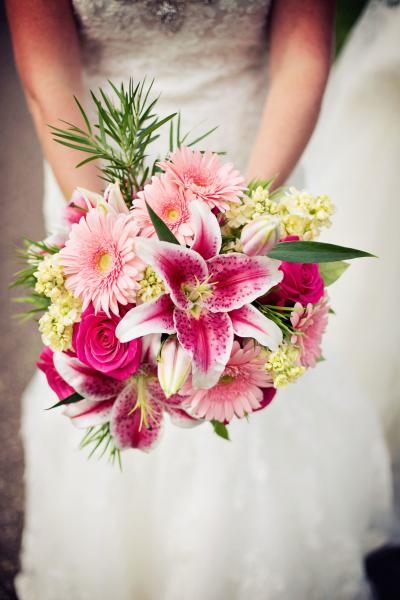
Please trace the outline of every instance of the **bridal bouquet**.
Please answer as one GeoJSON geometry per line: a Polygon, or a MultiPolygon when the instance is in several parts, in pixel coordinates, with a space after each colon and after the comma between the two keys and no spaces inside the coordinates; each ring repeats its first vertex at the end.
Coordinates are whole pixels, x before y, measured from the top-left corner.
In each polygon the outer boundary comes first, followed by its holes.
{"type": "Polygon", "coordinates": [[[16,283],[31,287],[30,295],[20,300],[33,304],[27,315],[39,315],[38,326],[45,346],[38,363],[63,410],[75,425],[87,430],[82,443],[119,458],[121,449],[132,448],[148,451],[157,443],[165,414],[177,425],[192,427],[209,421],[218,435],[228,438],[229,423],[267,407],[278,389],[294,381],[321,359],[321,341],[330,310],[326,289],[348,266],[341,260],[369,255],[364,252],[314,241],[323,227],[329,226],[334,207],[327,196],[314,196],[294,188],[271,190],[272,181],[254,181],[247,185],[239,172],[217,154],[192,148],[202,140],[182,136],[179,115],[158,118],[144,82],[135,88],[113,87],[113,99],[100,90],[99,96],[93,95],[98,121],[92,125],[77,100],[86,127],[52,128],[56,141],[89,154],[81,164],[97,159],[102,161],[102,177],[108,183],[103,196],[78,187],[64,210],[63,228],[41,242],[25,241],[26,266],[17,274],[16,283]],[[146,151],[166,123],[170,126],[169,153],[150,164],[146,151]]]}

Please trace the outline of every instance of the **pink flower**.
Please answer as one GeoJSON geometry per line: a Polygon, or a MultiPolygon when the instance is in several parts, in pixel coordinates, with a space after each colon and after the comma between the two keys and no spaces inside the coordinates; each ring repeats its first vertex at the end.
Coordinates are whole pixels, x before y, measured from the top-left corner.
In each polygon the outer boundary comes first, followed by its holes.
{"type": "MultiPolygon", "coordinates": [[[[264,368],[266,361],[263,349],[259,346],[255,345],[253,341],[248,341],[242,349],[238,341],[234,341],[229,360],[217,384],[209,389],[194,389],[189,381],[185,384],[180,393],[185,396],[186,403],[196,417],[223,422],[229,422],[235,414],[240,418],[247,414],[264,407],[264,387],[274,391],[272,378],[264,368]]],[[[268,400],[271,401],[274,394],[268,393],[268,400]]]]}
{"type": "Polygon", "coordinates": [[[143,191],[139,192],[137,197],[133,202],[133,212],[135,221],[139,226],[141,235],[145,237],[155,237],[156,233],[147,210],[146,201],[156,213],[167,225],[177,238],[183,244],[190,244],[193,238],[194,231],[192,221],[192,216],[189,207],[191,198],[191,194],[179,187],[169,178],[165,175],[154,176],[151,183],[146,185],[143,191]]]}
{"type": "Polygon", "coordinates": [[[97,208],[101,206],[107,213],[109,211],[117,213],[129,213],[129,210],[121,194],[118,182],[108,185],[104,193],[104,196],[83,188],[77,188],[73,193],[70,201],[67,205],[64,211],[64,219],[70,226],[75,223],[79,223],[80,219],[84,216],[93,208],[97,208]]]}
{"type": "Polygon", "coordinates": [[[322,336],[327,326],[329,307],[325,298],[320,304],[314,306],[310,303],[304,308],[300,303],[296,303],[294,309],[291,314],[291,321],[294,328],[299,331],[299,335],[293,334],[291,338],[292,343],[297,344],[301,350],[300,363],[306,367],[314,367],[321,354],[321,344],[322,336]]]}
{"type": "Polygon", "coordinates": [[[145,451],[151,450],[159,439],[166,411],[176,425],[187,427],[197,425],[199,421],[190,416],[182,407],[182,397],[174,396],[167,400],[158,383],[155,367],[143,365],[140,373],[123,381],[112,378],[83,364],[77,359],[64,353],[56,353],[54,359],[55,367],[62,377],[82,396],[83,400],[67,405],[63,411],[79,429],[109,423],[114,444],[120,449],[135,448],[145,451]]]}
{"type": "Polygon", "coordinates": [[[67,277],[66,286],[73,294],[83,300],[83,311],[93,302],[96,314],[101,309],[109,316],[110,310],[115,314],[119,314],[119,304],[124,305],[135,300],[135,291],[142,267],[142,263],[133,250],[134,239],[138,232],[138,228],[129,214],[120,214],[113,212],[105,214],[103,210],[91,209],[85,218],[72,226],[70,236],[65,246],[59,253],[61,264],[67,277]]]}
{"type": "Polygon", "coordinates": [[[137,306],[128,312],[117,327],[117,336],[122,341],[128,341],[150,333],[177,333],[178,341],[192,359],[193,386],[197,388],[209,388],[217,383],[231,354],[234,333],[242,337],[252,337],[265,346],[275,350],[283,339],[281,329],[272,321],[268,319],[251,304],[256,298],[264,294],[281,280],[283,274],[278,270],[279,262],[263,256],[251,257],[238,253],[218,255],[221,245],[221,234],[217,219],[203,202],[193,201],[196,230],[192,249],[171,243],[137,238],[135,250],[145,263],[150,265],[163,280],[168,292],[157,299],[137,306]]]}
{"type": "Polygon", "coordinates": [[[69,386],[59,374],[54,365],[53,358],[53,352],[49,347],[45,347],[41,352],[37,366],[46,375],[47,381],[50,387],[57,395],[60,400],[62,400],[73,394],[75,390],[70,385],[69,386]]]}
{"type": "MultiPolygon", "coordinates": [[[[141,357],[141,340],[135,340],[128,343],[122,343],[115,337],[115,330],[121,318],[112,314],[109,318],[102,310],[95,314],[92,304],[81,315],[81,321],[74,326],[73,346],[80,361],[109,376],[120,380],[125,379],[137,371],[141,357]]],[[[124,315],[127,309],[122,309],[124,315]]]]}
{"type": "Polygon", "coordinates": [[[80,219],[87,214],[88,210],[97,206],[98,202],[102,200],[101,195],[79,188],[74,190],[70,201],[66,206],[64,210],[64,219],[69,225],[73,225],[75,223],[79,223],[80,219]]]}
{"type": "Polygon", "coordinates": [[[208,152],[202,153],[197,150],[192,150],[186,147],[181,147],[172,154],[168,160],[160,163],[160,167],[175,181],[177,185],[192,193],[194,198],[206,202],[210,208],[217,208],[222,211],[228,210],[230,203],[239,201],[239,197],[246,186],[243,178],[231,164],[222,164],[217,154],[208,152]]]}

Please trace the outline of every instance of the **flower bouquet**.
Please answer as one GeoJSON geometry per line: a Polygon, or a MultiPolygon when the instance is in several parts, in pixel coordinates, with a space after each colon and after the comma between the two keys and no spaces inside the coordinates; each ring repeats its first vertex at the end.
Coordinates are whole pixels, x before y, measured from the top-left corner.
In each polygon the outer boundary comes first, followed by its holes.
{"type": "Polygon", "coordinates": [[[45,346],[38,363],[59,400],[55,405],[78,427],[86,430],[82,445],[120,459],[120,450],[128,448],[150,451],[158,439],[166,413],[176,425],[188,427],[210,422],[218,435],[228,439],[229,422],[265,408],[275,396],[277,389],[291,383],[321,359],[321,341],[330,310],[326,289],[349,265],[342,260],[370,255],[364,252],[315,241],[322,227],[329,226],[334,207],[327,196],[314,196],[294,188],[272,190],[273,181],[254,181],[247,185],[240,173],[214,153],[193,149],[205,136],[193,140],[182,134],[179,114],[161,118],[155,113],[156,101],[150,98],[150,87],[144,81],[136,87],[113,86],[112,98],[101,91],[93,97],[98,121],[92,125],[78,100],[85,127],[68,124],[65,129],[53,127],[55,141],[88,154],[81,164],[94,160],[101,161],[101,176],[108,184],[103,195],[78,188],[65,208],[63,228],[43,241],[26,240],[23,255],[26,265],[17,274],[15,284],[29,286],[29,296],[19,299],[32,305],[26,316],[39,316],[38,325],[45,346]],[[169,124],[169,152],[150,163],[148,150],[164,125],[169,124]]]}

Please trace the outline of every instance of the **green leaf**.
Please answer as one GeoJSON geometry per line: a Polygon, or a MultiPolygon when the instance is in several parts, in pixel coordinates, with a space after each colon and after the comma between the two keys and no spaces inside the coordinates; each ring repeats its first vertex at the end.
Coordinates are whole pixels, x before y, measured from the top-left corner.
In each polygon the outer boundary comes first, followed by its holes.
{"type": "Polygon", "coordinates": [[[160,241],[164,241],[180,245],[177,239],[167,226],[162,220],[154,211],[146,201],[146,205],[150,218],[155,229],[158,237],[160,241]]]}
{"type": "Polygon", "coordinates": [[[323,280],[326,287],[330,285],[340,278],[340,277],[347,269],[350,265],[343,261],[338,261],[336,262],[330,262],[322,263],[319,268],[321,276],[323,280]]]}
{"type": "Polygon", "coordinates": [[[49,407],[45,410],[49,410],[60,406],[77,402],[83,399],[83,396],[75,392],[74,393],[64,399],[49,407]]]}
{"type": "Polygon", "coordinates": [[[332,244],[319,242],[307,241],[294,241],[290,242],[282,242],[278,244],[268,252],[268,257],[288,262],[301,263],[320,263],[333,262],[363,257],[373,257],[374,255],[360,250],[332,244]]]}
{"type": "Polygon", "coordinates": [[[225,424],[219,421],[213,420],[212,419],[211,423],[214,429],[214,432],[220,437],[224,439],[229,441],[230,439],[228,430],[225,424]]]}

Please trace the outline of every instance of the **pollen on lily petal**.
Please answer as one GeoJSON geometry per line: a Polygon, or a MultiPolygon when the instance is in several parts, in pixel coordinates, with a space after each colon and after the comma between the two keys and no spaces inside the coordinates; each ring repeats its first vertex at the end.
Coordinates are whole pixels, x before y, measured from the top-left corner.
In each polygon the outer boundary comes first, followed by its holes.
{"type": "Polygon", "coordinates": [[[74,295],[82,299],[84,309],[92,302],[96,312],[102,309],[108,316],[111,310],[114,314],[119,314],[118,304],[124,305],[135,300],[135,293],[144,266],[133,250],[134,239],[138,234],[138,227],[133,221],[130,214],[120,214],[113,212],[105,213],[96,209],[91,209],[85,219],[81,219],[79,223],[73,225],[69,238],[64,248],[60,252],[60,261],[67,279],[65,285],[74,295]]]}
{"type": "Polygon", "coordinates": [[[206,152],[205,153],[182,146],[168,158],[170,159],[159,164],[165,171],[169,177],[173,179],[177,185],[192,193],[194,199],[202,200],[211,208],[215,207],[222,211],[227,210],[232,203],[239,202],[239,198],[245,188],[244,178],[229,163],[222,164],[218,155],[214,153],[206,152]]]}
{"type": "Polygon", "coordinates": [[[194,389],[189,382],[184,385],[179,394],[186,396],[186,401],[195,416],[209,420],[230,421],[234,415],[241,417],[261,407],[263,399],[263,392],[261,388],[273,387],[273,383],[271,375],[265,371],[266,353],[262,347],[255,345],[253,341],[248,341],[242,348],[236,340],[233,345],[229,360],[217,384],[209,389],[194,389]]]}

